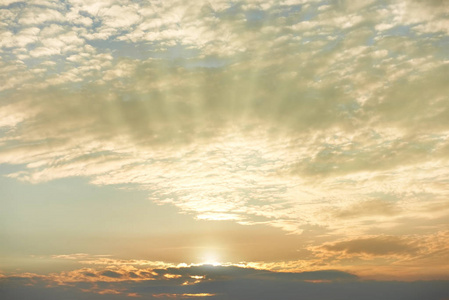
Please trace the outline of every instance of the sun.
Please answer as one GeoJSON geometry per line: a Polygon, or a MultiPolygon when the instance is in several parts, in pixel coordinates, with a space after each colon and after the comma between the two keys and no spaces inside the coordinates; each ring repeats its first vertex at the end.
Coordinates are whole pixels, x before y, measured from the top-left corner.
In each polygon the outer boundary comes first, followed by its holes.
{"type": "Polygon", "coordinates": [[[209,265],[218,266],[222,265],[218,256],[216,253],[205,253],[201,258],[201,264],[204,265],[209,265]]]}

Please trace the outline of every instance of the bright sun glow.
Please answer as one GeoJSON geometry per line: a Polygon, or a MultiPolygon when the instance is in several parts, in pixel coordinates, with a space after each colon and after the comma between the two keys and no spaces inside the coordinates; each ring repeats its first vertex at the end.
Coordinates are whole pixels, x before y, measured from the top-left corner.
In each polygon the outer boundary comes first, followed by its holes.
{"type": "Polygon", "coordinates": [[[201,264],[206,265],[220,266],[222,264],[219,260],[219,257],[214,253],[206,253],[202,258],[201,264]]]}

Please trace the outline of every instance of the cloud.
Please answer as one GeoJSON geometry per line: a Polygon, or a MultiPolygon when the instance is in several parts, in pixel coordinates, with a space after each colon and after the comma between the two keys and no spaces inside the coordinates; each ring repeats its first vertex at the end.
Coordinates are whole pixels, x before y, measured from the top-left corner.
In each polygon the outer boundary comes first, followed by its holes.
{"type": "Polygon", "coordinates": [[[98,269],[86,268],[58,273],[54,273],[47,275],[39,275],[30,273],[10,275],[3,277],[4,281],[17,280],[24,282],[26,284],[35,284],[39,282],[45,281],[48,287],[63,286],[70,286],[97,293],[108,293],[108,291],[121,291],[120,293],[134,292],[125,287],[125,286],[132,282],[140,286],[145,289],[155,289],[168,287],[167,293],[172,289],[185,289],[184,293],[193,292],[193,286],[206,282],[238,281],[246,279],[268,281],[275,281],[279,280],[301,282],[317,282],[321,281],[330,282],[352,281],[357,280],[357,276],[344,272],[332,270],[316,271],[296,273],[292,272],[273,272],[266,270],[247,268],[232,266],[223,266],[201,265],[186,267],[170,267],[163,269],[153,269],[137,268],[123,265],[121,266],[107,266],[107,269],[98,269]]]}
{"type": "MultiPolygon", "coordinates": [[[[308,248],[312,253],[313,261],[312,265],[319,266],[328,265],[343,269],[350,272],[354,272],[362,278],[367,279],[380,279],[379,278],[396,280],[400,278],[408,278],[408,280],[415,280],[419,278],[432,278],[427,277],[430,269],[441,270],[436,272],[441,275],[445,273],[444,269],[447,268],[446,257],[448,256],[447,239],[448,235],[446,231],[428,235],[417,234],[406,236],[394,236],[380,235],[341,239],[332,243],[326,242],[319,246],[313,246],[308,248]]],[[[381,231],[381,228],[375,232],[381,231]]]]}
{"type": "Polygon", "coordinates": [[[399,213],[399,209],[395,205],[394,203],[382,200],[368,200],[368,201],[356,203],[349,207],[340,209],[334,212],[337,218],[345,218],[343,219],[358,217],[369,216],[373,217],[381,215],[392,216],[399,213]]]}
{"type": "Polygon", "coordinates": [[[119,28],[121,27],[128,28],[136,23],[140,20],[140,16],[137,12],[137,7],[131,5],[123,7],[124,6],[115,5],[100,12],[100,14],[104,19],[103,23],[105,27],[119,28]]]}
{"type": "Polygon", "coordinates": [[[84,258],[88,256],[88,254],[84,253],[78,253],[74,254],[67,254],[57,255],[53,255],[52,258],[61,259],[67,259],[74,260],[84,258]]]}
{"type": "Polygon", "coordinates": [[[32,8],[26,8],[20,15],[19,23],[25,25],[34,25],[41,24],[49,22],[62,22],[64,19],[62,14],[58,10],[43,8],[34,7],[32,8]]]}
{"type": "Polygon", "coordinates": [[[119,273],[111,271],[104,271],[101,275],[113,278],[120,278],[122,275],[119,273]]]}
{"type": "Polygon", "coordinates": [[[55,299],[63,297],[75,297],[79,299],[124,299],[130,297],[161,298],[195,298],[206,297],[212,299],[223,299],[227,298],[238,299],[270,299],[274,296],[284,299],[297,299],[298,295],[312,299],[335,299],[335,295],[346,297],[354,296],[365,299],[377,299],[378,291],[382,291],[384,299],[396,299],[400,298],[417,299],[423,295],[432,300],[441,299],[448,296],[445,281],[410,282],[360,281],[354,276],[347,273],[335,271],[324,271],[304,273],[278,273],[245,268],[229,267],[200,266],[187,268],[174,268],[163,270],[158,270],[159,274],[178,274],[183,277],[163,276],[151,280],[111,282],[107,283],[99,281],[87,284],[79,282],[73,282],[70,286],[51,285],[52,278],[42,279],[36,276],[32,279],[25,278],[18,281],[11,277],[2,279],[1,291],[7,300],[32,295],[48,299],[55,299]],[[193,284],[185,284],[185,280],[198,280],[193,284]]]}
{"type": "Polygon", "coordinates": [[[323,246],[323,248],[329,251],[339,252],[343,252],[350,255],[355,254],[382,255],[389,255],[394,254],[405,255],[403,254],[410,255],[415,254],[418,250],[418,248],[397,237],[380,236],[380,237],[367,238],[338,242],[334,244],[323,246]]]}
{"type": "MultiPolygon", "coordinates": [[[[430,136],[426,134],[406,136],[399,129],[390,131],[380,128],[376,133],[367,128],[355,135],[349,137],[346,131],[331,128],[338,123],[316,111],[316,118],[327,118],[329,128],[322,128],[323,124],[311,123],[306,119],[303,125],[318,130],[313,140],[308,134],[291,132],[286,123],[275,119],[263,119],[265,112],[252,102],[235,102],[225,98],[226,92],[218,90],[220,81],[236,85],[236,90],[243,90],[238,81],[229,79],[228,70],[191,70],[175,68],[151,60],[145,63],[122,59],[112,70],[104,72],[104,79],[116,85],[114,93],[104,91],[104,86],[91,87],[89,95],[63,92],[53,89],[39,95],[30,94],[18,102],[28,106],[28,111],[39,111],[24,123],[20,139],[47,139],[41,135],[42,131],[52,137],[53,151],[48,152],[44,143],[33,147],[17,144],[14,148],[15,160],[28,163],[29,169],[9,176],[37,182],[70,176],[92,176],[92,182],[98,184],[120,184],[135,183],[147,187],[149,182],[159,187],[153,190],[151,198],[162,203],[172,203],[187,211],[197,212],[199,218],[221,214],[231,216],[236,220],[248,218],[248,214],[255,214],[269,218],[294,215],[294,209],[289,213],[287,207],[295,207],[295,194],[303,201],[317,201],[325,196],[324,187],[335,190],[333,182],[356,182],[363,187],[360,172],[366,172],[386,176],[401,186],[401,178],[393,175],[398,168],[416,180],[429,172],[411,174],[404,170],[416,168],[418,163],[427,163],[431,154],[442,147],[444,135],[430,136]],[[206,92],[187,101],[180,96],[184,93],[198,93],[190,88],[204,84],[206,92]],[[257,203],[269,202],[267,196],[278,203],[278,213],[269,206],[258,205],[243,207],[253,199],[257,203]],[[325,177],[330,179],[318,189],[313,187],[313,180],[325,177]],[[228,123],[235,118],[242,122],[237,131],[228,123]],[[131,84],[138,93],[122,89],[124,82],[131,84]],[[285,126],[286,133],[279,134],[275,126],[285,126]],[[195,173],[196,183],[185,170],[195,173]],[[181,149],[169,148],[174,144],[183,145],[181,149]],[[121,144],[136,145],[129,148],[117,146],[121,144]],[[244,111],[247,106],[246,118],[238,115],[244,111]],[[215,181],[220,177],[223,184],[218,186],[215,181]],[[160,92],[171,94],[172,98],[167,98],[160,92]],[[217,98],[209,97],[209,93],[217,93],[217,98]],[[28,151],[35,151],[36,156],[30,156],[28,151]],[[298,182],[303,182],[303,188],[298,188],[298,182]],[[162,180],[169,175],[170,181],[162,180]],[[158,147],[166,148],[162,153],[158,147]],[[72,150],[76,144],[78,151],[72,150]],[[228,153],[236,153],[234,158],[228,153]],[[208,196],[197,197],[193,194],[208,196]]],[[[371,193],[379,191],[382,180],[378,179],[370,181],[379,184],[366,189],[364,195],[354,195],[342,184],[339,189],[340,198],[367,197],[371,193]]],[[[285,118],[301,117],[304,112],[291,108],[283,114],[285,118]]],[[[310,219],[313,213],[304,217],[310,222],[324,222],[310,219]]],[[[400,213],[402,205],[395,205],[395,212],[400,213]]],[[[8,157],[4,150],[4,162],[12,162],[8,157]]],[[[337,110],[338,101],[330,106],[337,110]]]]}

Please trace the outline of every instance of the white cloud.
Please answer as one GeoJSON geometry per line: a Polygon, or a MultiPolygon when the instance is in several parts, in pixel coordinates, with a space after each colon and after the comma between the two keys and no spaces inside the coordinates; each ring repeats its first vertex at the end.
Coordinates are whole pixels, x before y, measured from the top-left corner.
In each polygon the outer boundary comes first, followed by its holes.
{"type": "Polygon", "coordinates": [[[0,0],[0,5],[5,5],[5,6],[15,3],[19,2],[21,1],[13,0],[0,0]]]}
{"type": "Polygon", "coordinates": [[[92,26],[93,22],[93,21],[91,18],[80,15],[78,10],[74,9],[72,9],[66,16],[67,19],[72,23],[76,25],[85,26],[83,27],[88,27],[92,26]]]}
{"type": "Polygon", "coordinates": [[[145,190],[153,201],[172,204],[200,219],[232,219],[245,224],[270,224],[298,234],[308,225],[320,226],[332,233],[358,235],[374,229],[376,219],[381,218],[385,230],[393,230],[408,222],[407,217],[432,218],[421,204],[425,197],[428,204],[437,205],[448,195],[443,185],[447,179],[447,68],[446,46],[440,42],[447,37],[446,22],[441,13],[429,14],[433,7],[422,2],[396,2],[386,6],[374,1],[358,4],[343,1],[320,10],[314,2],[300,1],[251,1],[234,7],[227,1],[185,3],[181,1],[136,4],[126,1],[76,1],[65,8],[48,3],[54,9],[31,6],[19,9],[19,25],[10,16],[4,21],[11,28],[2,33],[2,86],[21,107],[4,104],[3,126],[14,127],[1,139],[0,162],[28,165],[8,176],[35,183],[72,176],[86,176],[95,184],[134,184],[145,190]],[[431,37],[411,34],[403,28],[429,33],[431,37]],[[373,210],[368,214],[358,213],[362,209],[373,210]],[[379,209],[383,202],[388,210],[379,209]]]}
{"type": "Polygon", "coordinates": [[[44,47],[39,47],[30,51],[30,55],[34,57],[49,56],[53,55],[57,55],[61,54],[60,48],[59,50],[58,47],[54,48],[44,47]]]}
{"type": "Polygon", "coordinates": [[[15,43],[14,44],[14,40],[13,33],[9,31],[4,31],[0,33],[0,46],[3,47],[13,47],[15,43]]]}
{"type": "Polygon", "coordinates": [[[377,24],[375,27],[376,30],[381,31],[387,30],[395,26],[393,25],[395,24],[384,23],[380,23],[382,24],[377,24]]]}
{"type": "Polygon", "coordinates": [[[15,36],[16,42],[16,44],[20,47],[24,47],[29,44],[32,43],[36,42],[38,39],[38,34],[40,31],[40,29],[36,27],[30,27],[32,28],[27,28],[21,31],[15,36]]]}
{"type": "Polygon", "coordinates": [[[137,7],[132,5],[124,6],[115,5],[111,7],[103,10],[100,14],[103,18],[104,26],[115,28],[120,28],[127,29],[139,21],[140,17],[137,11],[137,7]]]}
{"type": "Polygon", "coordinates": [[[20,16],[19,23],[25,25],[35,25],[44,23],[49,22],[62,22],[65,20],[63,15],[57,10],[40,8],[34,7],[36,8],[26,8],[20,16]]]}

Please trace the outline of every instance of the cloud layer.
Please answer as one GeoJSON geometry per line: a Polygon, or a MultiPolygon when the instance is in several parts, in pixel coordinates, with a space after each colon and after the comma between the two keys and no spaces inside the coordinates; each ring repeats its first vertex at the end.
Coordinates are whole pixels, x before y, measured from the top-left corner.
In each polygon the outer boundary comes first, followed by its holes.
{"type": "Polygon", "coordinates": [[[352,1],[221,1],[146,1],[104,0],[95,2],[76,0],[65,1],[24,1],[0,1],[0,164],[16,167],[5,176],[29,183],[39,184],[62,178],[85,177],[94,185],[107,185],[144,190],[154,203],[171,205],[200,220],[232,220],[243,225],[262,224],[303,236],[306,248],[329,260],[346,259],[357,255],[365,259],[381,256],[396,261],[410,256],[425,260],[428,253],[447,253],[447,246],[442,246],[441,239],[447,240],[449,153],[448,20],[449,6],[443,1],[366,1],[357,4],[352,1]],[[430,242],[426,248],[415,241],[420,239],[430,242]]]}
{"type": "Polygon", "coordinates": [[[217,267],[204,265],[180,268],[156,269],[147,269],[110,270],[96,271],[84,269],[62,274],[54,274],[44,277],[31,274],[26,274],[1,278],[1,291],[7,300],[39,295],[48,299],[60,299],[57,297],[76,297],[76,299],[127,299],[131,298],[164,299],[199,299],[205,297],[209,299],[272,299],[276,297],[284,299],[297,299],[302,296],[311,299],[334,299],[337,294],[340,300],[352,297],[367,299],[377,299],[381,290],[384,299],[397,299],[406,297],[408,299],[443,299],[449,295],[446,287],[447,282],[443,281],[425,282],[391,282],[359,281],[356,276],[347,273],[336,271],[325,271],[294,273],[275,273],[267,271],[229,266],[225,267],[217,267]]]}

